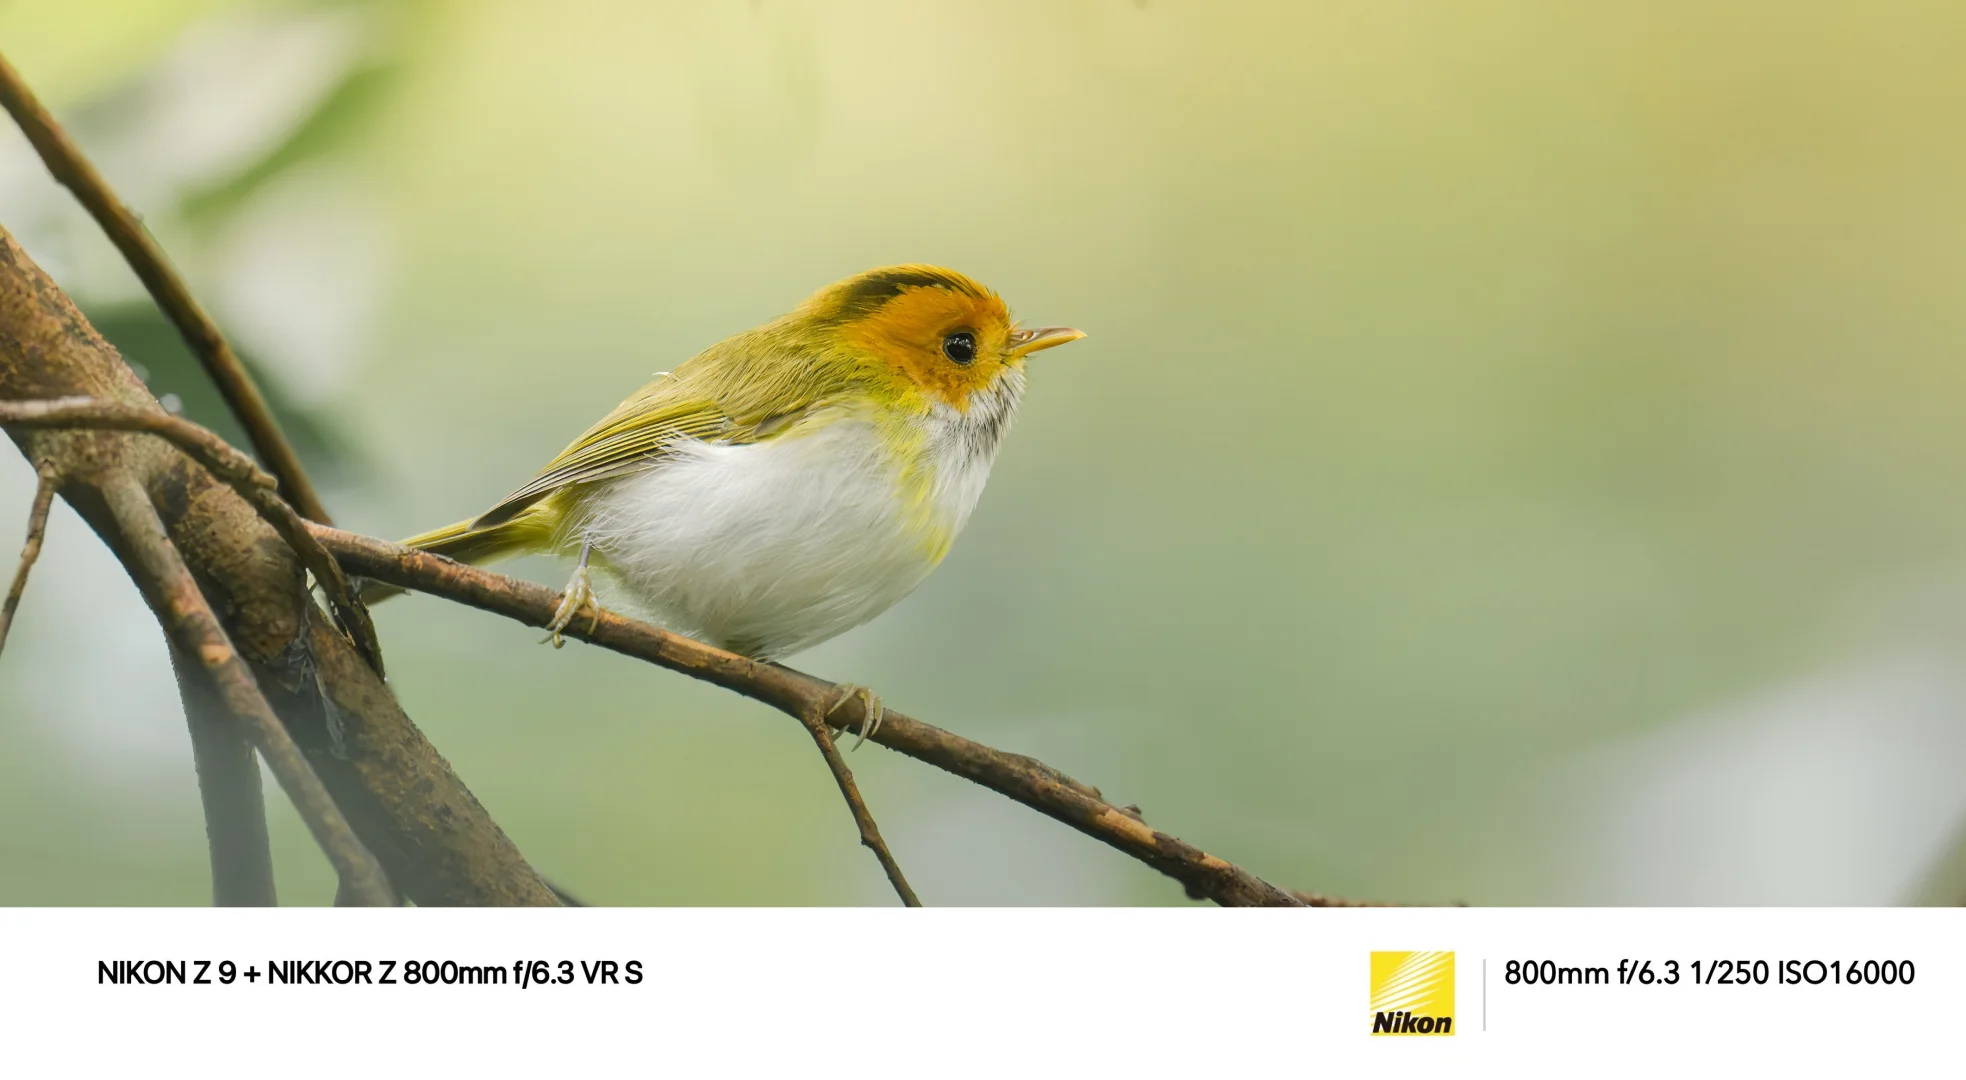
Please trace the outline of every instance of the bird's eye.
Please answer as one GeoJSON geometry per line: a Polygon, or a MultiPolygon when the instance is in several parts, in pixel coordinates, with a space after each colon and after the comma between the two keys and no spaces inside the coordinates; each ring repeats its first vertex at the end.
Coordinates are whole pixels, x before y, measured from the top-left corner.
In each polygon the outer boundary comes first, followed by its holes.
{"type": "Polygon", "coordinates": [[[972,362],[975,356],[976,347],[974,335],[966,330],[948,335],[943,341],[942,349],[946,357],[957,364],[966,365],[972,362]]]}

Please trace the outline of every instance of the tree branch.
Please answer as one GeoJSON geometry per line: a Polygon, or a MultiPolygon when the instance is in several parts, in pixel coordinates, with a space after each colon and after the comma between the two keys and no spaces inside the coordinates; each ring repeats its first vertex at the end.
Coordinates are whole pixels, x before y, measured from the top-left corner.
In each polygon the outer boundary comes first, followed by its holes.
{"type": "Polygon", "coordinates": [[[249,458],[204,427],[161,410],[104,402],[81,396],[44,401],[0,402],[0,426],[98,429],[145,432],[161,436],[192,457],[241,496],[282,538],[321,584],[336,619],[377,671],[382,672],[381,652],[369,611],[337,563],[311,534],[298,514],[279,496],[274,479],[259,469],[249,458]]]}
{"type": "MultiPolygon", "coordinates": [[[[1297,896],[1143,822],[1138,815],[1107,803],[1099,792],[1034,759],[996,750],[887,709],[871,741],[971,780],[1048,815],[1182,882],[1192,894],[1228,906],[1305,906],[1297,896]]],[[[865,694],[841,695],[844,688],[782,666],[753,660],[602,610],[591,622],[583,615],[564,634],[736,691],[797,718],[814,711],[822,715],[837,701],[826,721],[836,727],[851,728],[865,722],[865,694]]],[[[444,557],[323,526],[309,528],[352,574],[439,596],[543,629],[551,620],[562,596],[558,591],[465,565],[444,557]]]]}
{"type": "Polygon", "coordinates": [[[922,903],[905,878],[898,864],[879,833],[878,827],[858,789],[851,772],[838,750],[823,713],[817,708],[800,713],[798,718],[809,732],[830,770],[851,812],[859,831],[862,844],[874,853],[888,879],[905,906],[922,907],[922,903]]]}
{"type": "Polygon", "coordinates": [[[210,676],[178,647],[169,650],[190,735],[208,841],[214,906],[277,906],[278,901],[258,761],[237,720],[230,715],[210,676]]]}
{"type": "Polygon", "coordinates": [[[13,619],[24,593],[30,571],[37,559],[42,548],[49,514],[59,480],[52,466],[44,464],[37,468],[37,489],[30,508],[26,538],[16,571],[3,601],[0,601],[0,650],[3,650],[13,619]]]}
{"type": "Polygon", "coordinates": [[[246,729],[351,895],[367,906],[394,906],[396,899],[383,870],[355,833],[277,716],[233,646],[166,531],[147,494],[134,479],[119,475],[103,487],[107,506],[132,557],[127,566],[137,580],[175,648],[200,663],[216,687],[228,710],[246,729]]]}
{"type": "MultiPolygon", "coordinates": [[[[166,441],[128,432],[7,426],[6,431],[30,462],[51,462],[64,478],[59,493],[128,566],[132,559],[106,506],[104,487],[114,476],[128,476],[141,483],[234,646],[361,840],[382,863],[392,883],[418,905],[556,905],[556,899],[515,846],[412,722],[368,661],[312,602],[297,555],[236,490],[166,441]]],[[[82,397],[164,415],[149,392],[43,271],[0,228],[0,402],[82,397]]]]}
{"type": "Polygon", "coordinates": [[[324,523],[332,522],[296,454],[271,414],[264,398],[210,316],[204,311],[137,216],[117,197],[4,57],[0,57],[0,104],[13,116],[56,180],[71,190],[116,246],[201,363],[247,434],[256,453],[275,477],[290,503],[305,517],[324,523]]]}

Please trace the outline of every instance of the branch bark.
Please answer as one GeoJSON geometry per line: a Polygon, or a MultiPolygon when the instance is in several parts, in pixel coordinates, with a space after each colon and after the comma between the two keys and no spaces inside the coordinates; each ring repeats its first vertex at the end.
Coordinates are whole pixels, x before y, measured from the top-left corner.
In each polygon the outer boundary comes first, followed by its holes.
{"type": "Polygon", "coordinates": [[[185,419],[155,410],[79,396],[48,401],[0,402],[0,423],[10,427],[86,428],[146,432],[166,438],[239,494],[297,555],[307,570],[320,582],[338,622],[379,674],[383,671],[380,648],[368,610],[338,564],[313,537],[300,517],[277,493],[277,481],[210,430],[185,419]]]}
{"type": "MultiPolygon", "coordinates": [[[[312,601],[294,551],[237,491],[162,439],[118,431],[6,427],[29,461],[53,463],[64,479],[60,494],[129,566],[132,558],[107,507],[105,487],[121,476],[140,484],[239,655],[349,821],[399,889],[418,904],[555,905],[553,894],[402,710],[378,674],[312,601]]],[[[0,403],[78,397],[165,416],[134,374],[4,229],[0,229],[0,403]]]]}
{"type": "Polygon", "coordinates": [[[171,539],[143,487],[127,474],[117,474],[101,491],[129,558],[124,565],[136,579],[173,648],[200,665],[231,715],[246,726],[246,733],[263,755],[340,879],[366,907],[391,907],[396,899],[380,866],[358,838],[281,722],[236,651],[171,539]]]}
{"type": "Polygon", "coordinates": [[[209,675],[179,648],[171,648],[171,658],[189,731],[207,834],[214,906],[277,906],[278,900],[260,774],[256,753],[227,709],[209,675]]]}
{"type": "Polygon", "coordinates": [[[241,660],[167,532],[146,491],[128,474],[117,474],[102,487],[106,505],[128,557],[124,565],[136,579],[175,649],[198,662],[216,687],[229,713],[243,724],[349,892],[364,906],[393,906],[396,898],[380,866],[360,841],[266,699],[253,676],[241,660]]]}

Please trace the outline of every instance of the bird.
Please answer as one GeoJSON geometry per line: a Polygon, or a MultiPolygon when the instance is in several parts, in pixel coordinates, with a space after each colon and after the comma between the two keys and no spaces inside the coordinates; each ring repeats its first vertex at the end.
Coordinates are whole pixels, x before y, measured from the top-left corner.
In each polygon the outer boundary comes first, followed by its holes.
{"type": "MultiPolygon", "coordinates": [[[[1025,393],[1029,357],[1086,335],[1067,326],[1020,327],[999,295],[958,271],[910,263],[869,270],[820,289],[788,313],[721,341],[647,383],[573,441],[526,483],[478,516],[404,540],[408,546],[478,565],[521,553],[571,555],[576,564],[547,631],[555,648],[578,615],[599,619],[593,572],[669,630],[757,660],[778,661],[869,621],[911,593],[943,560],[970,518],[1025,393]]],[[[873,692],[850,685],[834,710],[856,693],[866,695],[861,741],[878,728],[882,710],[873,692]]]]}

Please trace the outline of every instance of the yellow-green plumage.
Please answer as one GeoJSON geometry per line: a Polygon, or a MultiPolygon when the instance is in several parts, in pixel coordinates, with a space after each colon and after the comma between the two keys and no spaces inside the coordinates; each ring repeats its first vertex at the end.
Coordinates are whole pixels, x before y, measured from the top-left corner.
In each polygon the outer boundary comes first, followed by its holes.
{"type": "Polygon", "coordinates": [[[671,626],[754,656],[781,656],[865,620],[906,594],[940,560],[969,514],[1022,390],[1024,353],[1079,336],[1076,331],[1015,331],[997,296],[953,271],[911,265],[870,272],[823,290],[790,314],[719,343],[641,388],[557,455],[536,477],[478,517],[411,538],[406,544],[473,563],[529,552],[592,550],[597,563],[671,626]],[[951,334],[972,343],[975,355],[957,363],[947,354],[951,334]]]}

